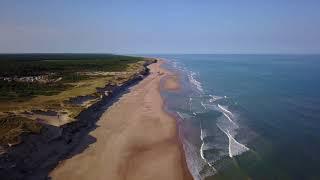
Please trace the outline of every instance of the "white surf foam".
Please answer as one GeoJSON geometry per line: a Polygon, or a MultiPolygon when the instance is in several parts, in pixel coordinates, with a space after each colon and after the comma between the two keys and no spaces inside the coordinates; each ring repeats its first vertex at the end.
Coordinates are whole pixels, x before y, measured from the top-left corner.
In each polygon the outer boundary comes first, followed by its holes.
{"type": "Polygon", "coordinates": [[[201,105],[206,111],[207,108],[203,102],[204,101],[201,101],[201,105]]]}
{"type": "Polygon", "coordinates": [[[200,149],[200,155],[202,159],[206,161],[205,157],[204,156],[204,152],[203,154],[204,150],[203,152],[204,143],[202,143],[200,149]]]}
{"type": "Polygon", "coordinates": [[[202,142],[204,139],[205,138],[209,136],[210,136],[210,132],[209,134],[206,130],[205,132],[205,128],[204,130],[201,126],[200,131],[200,138],[202,142]]]}
{"type": "Polygon", "coordinates": [[[227,115],[224,111],[223,114],[231,123],[237,127],[239,126],[227,115]]]}
{"type": "Polygon", "coordinates": [[[223,97],[211,95],[209,95],[211,98],[209,100],[210,103],[212,103],[218,100],[223,98],[223,97]]]}
{"type": "Polygon", "coordinates": [[[185,119],[191,119],[193,116],[189,114],[176,111],[176,112],[180,118],[180,119],[184,120],[185,119]]]}
{"type": "Polygon", "coordinates": [[[212,163],[208,162],[206,158],[204,156],[204,152],[203,147],[204,149],[204,143],[202,143],[200,149],[200,155],[203,160],[211,167],[214,172],[218,171],[214,168],[214,167],[212,163]]]}
{"type": "Polygon", "coordinates": [[[201,176],[200,172],[202,168],[204,163],[203,162],[200,158],[195,158],[193,157],[198,157],[198,153],[194,145],[192,144],[187,140],[183,137],[181,137],[182,139],[184,152],[186,153],[186,159],[188,168],[190,171],[190,172],[195,180],[199,180],[203,179],[201,176]]]}
{"type": "Polygon", "coordinates": [[[200,132],[201,130],[200,138],[202,142],[200,149],[200,155],[201,157],[204,161],[206,163],[213,169],[213,172],[216,172],[216,170],[212,165],[211,163],[207,161],[207,160],[204,156],[204,147],[205,145],[203,141],[206,135],[205,134],[203,130],[201,120],[200,122],[200,132]]]}
{"type": "Polygon", "coordinates": [[[188,76],[190,82],[201,92],[203,92],[203,88],[201,83],[195,78],[196,74],[195,72],[190,72],[190,74],[188,76]]]}
{"type": "MultiPolygon", "coordinates": [[[[204,90],[202,85],[199,81],[198,74],[189,70],[180,63],[174,62],[174,68],[182,71],[186,74],[191,86],[196,90],[196,94],[201,97],[189,97],[188,103],[190,112],[186,114],[177,111],[178,116],[182,119],[194,118],[198,113],[202,113],[210,110],[210,109],[218,111],[222,113],[223,115],[218,123],[217,121],[218,130],[214,131],[209,127],[203,127],[200,120],[200,137],[201,141],[200,152],[199,151],[198,146],[191,148],[193,153],[197,155],[188,155],[187,158],[189,169],[195,169],[191,171],[197,173],[192,173],[196,180],[201,177],[201,179],[205,177],[202,170],[206,167],[205,169],[212,173],[217,171],[214,166],[218,159],[229,156],[231,158],[249,150],[249,148],[244,145],[240,143],[235,139],[237,131],[236,131],[239,127],[236,122],[236,118],[230,110],[226,107],[218,104],[218,100],[223,99],[228,97],[224,96],[218,96],[210,95],[208,99],[208,95],[204,94],[204,90]],[[214,154],[205,154],[212,149],[217,149],[218,153],[217,152],[217,157],[210,157],[214,154]],[[211,136],[216,138],[220,138],[218,144],[215,142],[211,142],[211,140],[205,138],[211,136]],[[223,134],[218,133],[219,136],[214,136],[216,132],[219,132],[220,129],[223,133],[223,134]],[[203,98],[207,96],[205,101],[203,98]],[[228,139],[226,139],[224,135],[226,135],[228,139]],[[197,156],[197,158],[193,157],[197,156]]],[[[182,143],[188,147],[194,146],[185,139],[186,143],[182,143]]]]}
{"type": "Polygon", "coordinates": [[[178,116],[182,119],[184,119],[181,113],[179,112],[177,112],[178,116]]]}
{"type": "Polygon", "coordinates": [[[225,129],[224,129],[217,124],[218,128],[227,135],[229,142],[229,148],[228,146],[229,152],[229,157],[231,158],[235,156],[239,155],[249,150],[249,148],[242,144],[236,141],[233,136],[229,133],[229,130],[225,129]]]}
{"type": "Polygon", "coordinates": [[[227,107],[222,106],[219,104],[218,103],[218,107],[223,111],[227,113],[232,116],[234,115],[226,108],[227,107]]]}
{"type": "Polygon", "coordinates": [[[189,111],[192,112],[192,97],[189,97],[189,111]]]}
{"type": "Polygon", "coordinates": [[[202,128],[200,128],[200,138],[202,142],[204,138],[204,133],[202,128]]]}

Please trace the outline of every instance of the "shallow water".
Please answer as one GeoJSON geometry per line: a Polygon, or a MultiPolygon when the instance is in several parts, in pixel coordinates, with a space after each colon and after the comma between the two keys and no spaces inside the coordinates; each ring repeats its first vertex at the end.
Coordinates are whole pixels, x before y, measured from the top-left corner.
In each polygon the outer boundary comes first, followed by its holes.
{"type": "Polygon", "coordinates": [[[169,63],[165,67],[178,73],[181,78],[182,89],[178,92],[162,93],[166,101],[167,109],[176,114],[179,120],[180,133],[187,156],[188,166],[194,176],[198,179],[241,179],[256,179],[260,180],[267,179],[320,179],[320,90],[320,56],[314,55],[154,55],[152,56],[166,59],[169,63]]]}

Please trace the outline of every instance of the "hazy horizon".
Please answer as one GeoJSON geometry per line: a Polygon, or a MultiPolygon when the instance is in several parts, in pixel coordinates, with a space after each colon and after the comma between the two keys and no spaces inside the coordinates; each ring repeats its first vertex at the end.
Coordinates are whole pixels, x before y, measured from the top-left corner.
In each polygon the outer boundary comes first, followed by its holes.
{"type": "Polygon", "coordinates": [[[60,0],[54,1],[38,1],[34,0],[26,1],[5,0],[0,2],[0,53],[102,53],[125,54],[320,54],[320,13],[318,9],[320,2],[315,0],[304,1],[292,0],[248,1],[200,1],[141,1],[137,2],[127,1],[87,1],[81,0],[74,3],[60,0]]]}

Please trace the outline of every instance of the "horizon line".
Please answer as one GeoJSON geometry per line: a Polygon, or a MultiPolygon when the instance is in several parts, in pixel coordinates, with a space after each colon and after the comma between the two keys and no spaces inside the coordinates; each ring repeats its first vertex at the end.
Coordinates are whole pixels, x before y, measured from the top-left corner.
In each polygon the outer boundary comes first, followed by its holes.
{"type": "Polygon", "coordinates": [[[261,53],[263,52],[259,53],[162,53],[122,53],[102,52],[7,52],[0,52],[0,55],[11,55],[36,54],[90,54],[95,55],[93,54],[108,55],[129,55],[127,56],[134,55],[320,55],[320,51],[319,53],[261,53]]]}

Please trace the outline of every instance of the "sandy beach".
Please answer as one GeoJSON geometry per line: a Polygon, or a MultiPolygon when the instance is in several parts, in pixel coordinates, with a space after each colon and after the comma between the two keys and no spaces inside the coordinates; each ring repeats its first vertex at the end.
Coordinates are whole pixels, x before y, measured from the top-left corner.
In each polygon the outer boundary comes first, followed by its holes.
{"type": "Polygon", "coordinates": [[[175,89],[179,88],[177,78],[159,66],[164,62],[160,61],[149,66],[151,74],[135,86],[131,88],[130,92],[124,95],[103,114],[97,124],[97,128],[89,134],[96,138],[96,142],[90,145],[85,151],[62,162],[49,175],[54,179],[81,179],[85,180],[92,179],[100,180],[104,179],[117,180],[127,179],[132,180],[152,179],[167,180],[192,179],[187,167],[182,146],[178,139],[178,134],[176,124],[176,120],[166,113],[163,109],[163,101],[159,93],[160,84],[160,80],[167,76],[171,77],[165,79],[165,88],[171,89],[175,89]]]}

